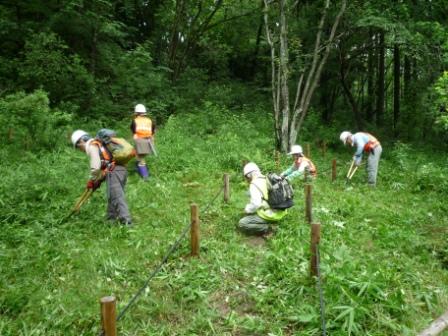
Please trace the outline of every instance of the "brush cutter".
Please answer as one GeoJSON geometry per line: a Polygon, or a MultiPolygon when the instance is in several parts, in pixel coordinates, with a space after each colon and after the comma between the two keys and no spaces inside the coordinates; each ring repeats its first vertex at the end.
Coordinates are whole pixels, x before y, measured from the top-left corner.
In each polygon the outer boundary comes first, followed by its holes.
{"type": "Polygon", "coordinates": [[[89,199],[93,192],[93,189],[87,188],[80,197],[71,210],[67,216],[63,218],[61,222],[64,222],[72,216],[73,214],[78,213],[82,205],[89,199]]]}
{"type": "Polygon", "coordinates": [[[351,180],[358,168],[359,167],[354,165],[355,161],[353,160],[351,164],[350,168],[346,176],[346,184],[351,180]]]}

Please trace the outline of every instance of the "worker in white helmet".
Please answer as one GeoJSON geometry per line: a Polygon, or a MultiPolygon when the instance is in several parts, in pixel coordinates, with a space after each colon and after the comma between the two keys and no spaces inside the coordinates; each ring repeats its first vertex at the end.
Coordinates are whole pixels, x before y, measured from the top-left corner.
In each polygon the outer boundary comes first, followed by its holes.
{"type": "Polygon", "coordinates": [[[134,109],[134,117],[130,127],[133,134],[137,156],[137,170],[140,175],[144,181],[147,181],[150,174],[145,160],[145,157],[150,154],[156,155],[154,143],[155,125],[153,121],[147,116],[147,112],[146,107],[142,104],[137,104],[134,109]]]}
{"type": "Polygon", "coordinates": [[[127,178],[127,169],[123,166],[115,163],[110,153],[100,141],[91,137],[88,133],[82,130],[77,130],[72,133],[71,140],[74,147],[86,153],[90,159],[90,176],[86,187],[94,191],[100,187],[102,182],[105,180],[107,184],[107,196],[108,200],[107,215],[107,220],[117,220],[123,224],[130,226],[132,222],[127,203],[126,203],[124,190],[127,178]]]}
{"type": "Polygon", "coordinates": [[[287,210],[272,210],[267,202],[268,196],[267,178],[263,175],[257,165],[253,162],[249,162],[244,166],[243,171],[244,176],[249,185],[249,189],[250,201],[246,205],[244,209],[245,216],[239,221],[238,226],[240,230],[247,234],[254,235],[261,235],[268,234],[272,229],[271,224],[279,221],[287,214],[287,210]]]}
{"type": "Polygon", "coordinates": [[[353,157],[353,163],[355,167],[360,166],[362,159],[363,153],[368,153],[367,165],[368,183],[372,186],[376,185],[378,170],[379,161],[381,156],[382,150],[380,142],[372,135],[366,132],[360,132],[353,134],[349,131],[345,131],[340,134],[340,139],[344,145],[355,147],[355,153],[353,157]]]}
{"type": "Polygon", "coordinates": [[[300,145],[293,145],[288,155],[292,155],[294,162],[289,168],[282,172],[280,176],[285,178],[290,181],[301,176],[305,177],[306,174],[309,178],[313,178],[317,177],[317,171],[315,166],[313,162],[308,158],[304,156],[302,148],[300,145]]]}

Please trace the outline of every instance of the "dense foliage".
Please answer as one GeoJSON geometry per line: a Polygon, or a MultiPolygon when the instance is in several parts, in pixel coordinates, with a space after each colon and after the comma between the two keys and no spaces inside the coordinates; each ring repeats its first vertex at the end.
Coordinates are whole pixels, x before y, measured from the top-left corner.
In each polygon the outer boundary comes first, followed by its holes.
{"type": "MultiPolygon", "coordinates": [[[[299,74],[309,68],[314,52],[319,23],[327,1],[280,1],[286,28],[282,36],[278,34],[282,26],[276,2],[269,2],[269,22],[275,49],[281,42],[286,48],[270,62],[271,48],[266,37],[264,14],[264,1],[178,0],[125,1],[81,0],[33,1],[3,1],[0,6],[0,95],[14,94],[18,91],[30,93],[39,88],[48,93],[51,106],[76,116],[96,119],[125,117],[137,102],[147,104],[158,120],[163,122],[169,115],[197,107],[211,83],[227,89],[205,99],[222,105],[251,104],[255,97],[246,91],[239,92],[242,85],[262,94],[266,111],[270,111],[271,68],[280,62],[290,87],[289,101],[293,105],[299,74]],[[241,93],[236,98],[230,91],[241,93]]],[[[375,130],[380,134],[408,140],[432,140],[434,120],[438,119],[431,99],[436,89],[433,85],[447,67],[447,0],[434,1],[350,1],[342,16],[319,79],[319,85],[312,96],[304,127],[313,119],[326,126],[375,130]]],[[[323,20],[320,51],[325,49],[331,27],[340,8],[341,0],[330,4],[323,20]]],[[[307,137],[300,128],[299,140],[307,137]]]]}

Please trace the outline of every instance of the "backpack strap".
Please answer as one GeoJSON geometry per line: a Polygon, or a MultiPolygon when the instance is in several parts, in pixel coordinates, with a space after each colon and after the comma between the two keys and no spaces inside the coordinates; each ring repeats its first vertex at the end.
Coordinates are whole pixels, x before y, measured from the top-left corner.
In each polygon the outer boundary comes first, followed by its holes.
{"type": "MultiPolygon", "coordinates": [[[[255,183],[251,182],[250,185],[254,185],[260,192],[262,196],[262,200],[266,201],[267,203],[268,199],[264,197],[264,193],[263,192],[255,183]]],[[[267,177],[263,176],[264,177],[258,177],[256,178],[261,178],[266,180],[266,184],[267,182],[267,177]]]]}
{"type": "Polygon", "coordinates": [[[112,171],[115,165],[115,160],[114,162],[112,154],[110,151],[102,142],[102,141],[98,139],[94,139],[91,144],[96,146],[98,147],[101,161],[103,170],[107,170],[112,171]]]}

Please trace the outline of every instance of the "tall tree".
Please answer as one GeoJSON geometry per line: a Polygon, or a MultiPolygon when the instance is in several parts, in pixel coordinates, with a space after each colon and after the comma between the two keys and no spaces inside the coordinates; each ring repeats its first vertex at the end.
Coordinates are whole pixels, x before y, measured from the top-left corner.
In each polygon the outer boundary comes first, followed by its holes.
{"type": "Polygon", "coordinates": [[[339,10],[334,18],[329,34],[325,42],[322,41],[331,0],[326,0],[322,10],[319,23],[314,42],[314,48],[311,54],[311,61],[307,61],[305,53],[300,54],[300,66],[296,68],[294,73],[297,77],[295,98],[290,100],[290,76],[291,66],[289,61],[288,38],[288,20],[290,16],[288,0],[279,0],[277,6],[278,16],[275,20],[278,29],[271,27],[269,20],[270,9],[273,5],[272,1],[264,0],[265,6],[265,22],[266,36],[271,52],[271,84],[276,144],[277,148],[285,152],[295,143],[305,117],[308,112],[311,100],[320,78],[324,66],[326,62],[335,38],[337,27],[346,8],[346,0],[342,0],[339,10]],[[291,106],[290,101],[294,102],[291,106]]]}

